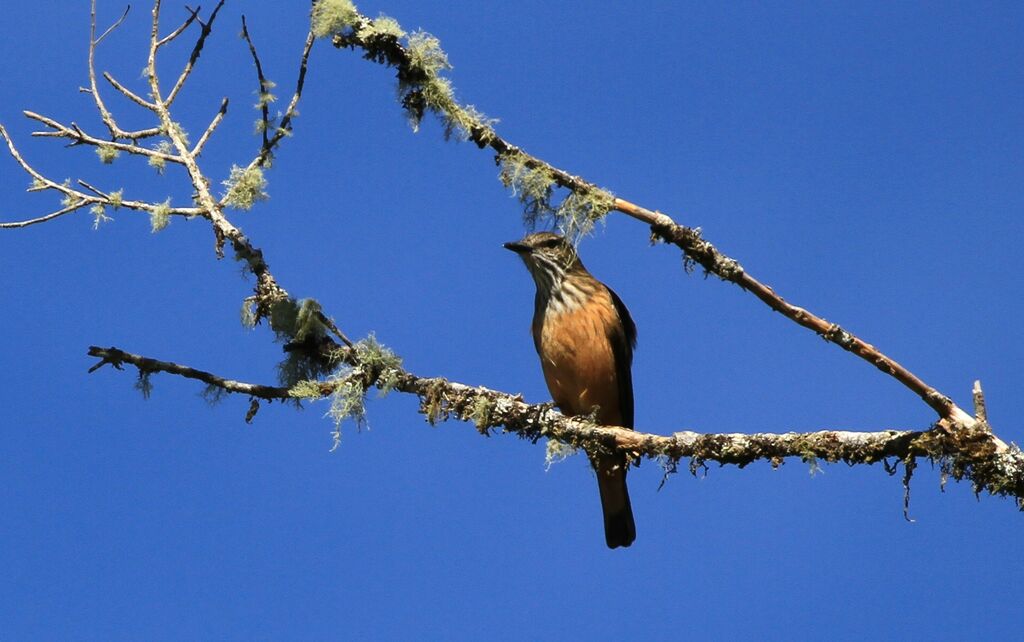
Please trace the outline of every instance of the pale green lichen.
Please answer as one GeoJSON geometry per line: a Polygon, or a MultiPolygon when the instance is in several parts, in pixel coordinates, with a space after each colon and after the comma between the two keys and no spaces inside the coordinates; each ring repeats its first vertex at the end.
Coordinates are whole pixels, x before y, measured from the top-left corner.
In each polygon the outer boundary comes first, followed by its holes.
{"type": "Polygon", "coordinates": [[[484,433],[490,426],[495,403],[485,395],[479,394],[470,405],[468,416],[474,423],[478,431],[484,433]]]}
{"type": "Polygon", "coordinates": [[[534,163],[532,158],[520,151],[500,155],[499,179],[505,187],[511,190],[512,194],[518,198],[524,209],[524,219],[531,227],[540,220],[553,214],[554,210],[551,204],[552,193],[556,185],[554,173],[543,163],[534,163]]]}
{"type": "Polygon", "coordinates": [[[70,179],[66,179],[61,185],[63,195],[61,202],[62,206],[66,208],[71,206],[80,200],[76,195],[70,193],[71,187],[71,183],[70,179]]]}
{"type": "Polygon", "coordinates": [[[116,210],[120,208],[123,202],[123,189],[108,193],[109,204],[116,210]]]}
{"type": "Polygon", "coordinates": [[[89,209],[94,218],[93,229],[98,230],[101,224],[113,221],[114,219],[106,214],[105,206],[101,204],[95,204],[89,209]]]}
{"type": "Polygon", "coordinates": [[[578,452],[576,448],[553,439],[548,439],[547,442],[545,456],[545,471],[550,470],[551,466],[561,462],[578,452]]]}
{"type": "Polygon", "coordinates": [[[188,132],[178,123],[172,122],[168,131],[168,135],[179,140],[184,147],[189,147],[190,145],[188,132]]]}
{"type": "Polygon", "coordinates": [[[402,359],[391,350],[377,341],[375,336],[372,332],[365,338],[355,343],[353,347],[356,359],[369,374],[375,378],[374,383],[379,391],[379,396],[385,396],[399,384],[402,372],[402,359]]]}
{"type": "Polygon", "coordinates": [[[377,341],[375,335],[371,333],[365,338],[357,342],[353,346],[358,362],[375,372],[380,372],[387,369],[400,369],[402,365],[402,359],[391,350],[377,341]]]}
{"type": "Polygon", "coordinates": [[[258,95],[258,100],[254,107],[258,109],[261,109],[268,106],[272,103],[277,101],[277,96],[270,91],[277,85],[272,81],[265,79],[261,82],[261,89],[258,95]]]}
{"type": "MultiPolygon", "coordinates": [[[[158,156],[149,156],[148,160],[148,164],[155,169],[159,174],[163,174],[166,167],[166,159],[158,156]]],[[[162,141],[153,147],[154,151],[164,154],[171,154],[171,144],[167,141],[162,141]]]]}
{"type": "Polygon", "coordinates": [[[523,205],[525,223],[531,227],[544,220],[553,220],[565,236],[575,241],[592,230],[595,223],[603,219],[614,206],[615,197],[608,191],[589,185],[570,191],[556,206],[553,202],[554,192],[558,185],[556,172],[549,165],[517,150],[500,156],[499,179],[523,205]]]}
{"type": "Polygon", "coordinates": [[[33,178],[33,179],[27,191],[31,192],[43,190],[49,188],[48,184],[44,181],[38,178],[33,178]]]}
{"type": "Polygon", "coordinates": [[[395,19],[383,14],[374,19],[363,22],[360,26],[357,32],[357,37],[362,40],[367,41],[371,41],[377,39],[388,39],[397,40],[406,36],[406,33],[395,19]]]}
{"type": "Polygon", "coordinates": [[[571,239],[577,239],[591,232],[595,224],[603,219],[614,206],[614,196],[608,191],[594,187],[583,190],[570,192],[559,205],[553,215],[563,235],[571,239]]]}
{"type": "Polygon", "coordinates": [[[493,130],[495,119],[490,119],[471,105],[461,106],[455,98],[451,82],[438,74],[452,67],[437,38],[425,31],[417,31],[409,36],[406,43],[407,69],[400,72],[398,92],[411,126],[416,132],[426,111],[431,111],[441,120],[447,139],[455,135],[461,140],[473,139],[481,146],[489,143],[496,135],[493,130]]]}
{"type": "Polygon", "coordinates": [[[99,145],[96,149],[96,153],[102,163],[107,164],[113,163],[120,155],[120,151],[116,148],[110,145],[99,145]]]}
{"type": "Polygon", "coordinates": [[[427,32],[420,30],[410,35],[407,40],[406,49],[410,66],[421,71],[425,76],[433,76],[443,70],[452,69],[446,54],[441,47],[439,39],[427,32]]]}
{"type": "Polygon", "coordinates": [[[151,233],[156,233],[162,230],[168,226],[170,222],[170,214],[171,210],[170,203],[170,198],[157,205],[150,213],[151,233]]]}
{"type": "Polygon", "coordinates": [[[366,390],[362,383],[356,375],[346,379],[339,378],[329,379],[329,383],[339,382],[331,396],[331,404],[327,414],[334,422],[332,451],[340,445],[341,439],[341,425],[347,419],[353,420],[360,429],[366,425],[365,395],[366,390]]]}
{"type": "Polygon", "coordinates": [[[225,205],[242,210],[249,210],[258,202],[268,199],[270,195],[265,192],[267,182],[260,167],[242,168],[234,164],[228,179],[221,183],[228,188],[224,196],[225,205]]]}
{"type": "Polygon", "coordinates": [[[270,308],[270,325],[276,336],[277,340],[290,346],[286,358],[278,364],[278,378],[282,385],[289,387],[304,379],[315,379],[328,373],[333,369],[332,363],[324,359],[317,349],[322,343],[327,331],[321,319],[320,304],[311,298],[298,301],[289,298],[276,301],[270,308]]]}
{"type": "Polygon", "coordinates": [[[353,26],[359,21],[359,15],[355,5],[349,0],[317,0],[313,6],[311,14],[311,30],[315,37],[320,38],[340,33],[353,26]]]}
{"type": "Polygon", "coordinates": [[[297,399],[317,400],[324,396],[321,382],[314,380],[303,380],[295,384],[289,388],[288,393],[290,397],[297,399]]]}
{"type": "Polygon", "coordinates": [[[258,320],[256,306],[256,302],[254,298],[251,297],[244,300],[240,312],[240,319],[243,326],[250,329],[254,328],[256,325],[258,320]]]}

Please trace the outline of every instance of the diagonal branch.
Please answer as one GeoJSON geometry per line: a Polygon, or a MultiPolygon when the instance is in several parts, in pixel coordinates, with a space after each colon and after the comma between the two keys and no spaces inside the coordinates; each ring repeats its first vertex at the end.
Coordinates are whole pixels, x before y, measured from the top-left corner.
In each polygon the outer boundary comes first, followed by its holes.
{"type": "Polygon", "coordinates": [[[395,37],[374,36],[373,19],[358,14],[351,27],[333,37],[335,48],[363,49],[365,58],[396,69],[400,85],[419,86],[403,99],[404,106],[417,105],[420,113],[426,108],[442,110],[449,127],[456,126],[481,149],[488,148],[494,151],[499,164],[513,162],[542,176],[546,182],[568,189],[572,194],[590,198],[603,205],[588,213],[594,219],[613,209],[648,224],[654,236],[677,246],[683,251],[687,265],[698,264],[707,271],[748,291],[777,312],[873,365],[915,393],[944,420],[959,423],[971,417],[951,400],[890,357],[838,325],[786,301],[769,286],[754,278],[735,260],[723,254],[701,236],[701,230],[680,225],[663,213],[645,208],[625,199],[614,197],[595,185],[529,154],[499,136],[491,123],[451,98],[425,106],[422,87],[432,79],[437,80],[437,69],[425,69],[395,37]]]}
{"type": "Polygon", "coordinates": [[[191,156],[198,157],[201,153],[206,144],[226,115],[229,103],[228,98],[224,97],[217,113],[194,147],[191,152],[191,156]]]}
{"type": "Polygon", "coordinates": [[[118,81],[108,72],[103,72],[104,79],[108,81],[108,83],[130,100],[142,107],[152,111],[155,109],[155,105],[139,96],[123,85],[118,81]]]}
{"type": "Polygon", "coordinates": [[[198,17],[201,7],[197,7],[195,10],[185,6],[190,15],[181,25],[169,34],[157,42],[157,48],[162,47],[170,43],[184,32],[198,17]]]}
{"type": "MultiPolygon", "coordinates": [[[[200,22],[201,32],[186,64],[165,101],[165,106],[170,106],[174,101],[187,80],[200,56],[206,40],[212,30],[213,24],[220,10],[224,4],[225,0],[219,0],[208,21],[204,23],[201,19],[195,18],[200,22]]],[[[156,50],[162,45],[163,41],[158,38],[159,10],[160,1],[156,0],[153,14],[154,18],[151,51],[151,59],[155,54],[156,50]]]]}
{"type": "Polygon", "coordinates": [[[98,37],[93,40],[94,44],[97,45],[101,43],[105,38],[124,22],[130,11],[132,5],[128,4],[120,18],[109,27],[98,37]]]}
{"type": "Polygon", "coordinates": [[[78,210],[90,204],[86,201],[79,200],[55,212],[37,218],[14,222],[0,222],[0,228],[20,228],[48,221],[78,210]]]}

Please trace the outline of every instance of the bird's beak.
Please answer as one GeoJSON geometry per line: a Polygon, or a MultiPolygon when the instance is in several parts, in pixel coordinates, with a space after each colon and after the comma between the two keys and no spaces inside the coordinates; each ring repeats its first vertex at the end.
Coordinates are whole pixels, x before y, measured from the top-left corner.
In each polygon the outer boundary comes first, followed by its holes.
{"type": "Polygon", "coordinates": [[[520,242],[508,242],[503,244],[504,248],[517,253],[517,254],[521,254],[529,252],[531,248],[528,246],[520,242]]]}

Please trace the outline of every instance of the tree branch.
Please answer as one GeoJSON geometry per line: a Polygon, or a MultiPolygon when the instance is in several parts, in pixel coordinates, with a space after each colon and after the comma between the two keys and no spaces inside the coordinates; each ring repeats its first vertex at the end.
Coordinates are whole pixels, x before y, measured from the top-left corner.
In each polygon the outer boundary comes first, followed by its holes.
{"type": "Polygon", "coordinates": [[[266,79],[255,45],[249,35],[244,15],[242,21],[242,35],[247,43],[256,68],[259,86],[261,115],[260,127],[263,141],[259,154],[248,164],[247,169],[265,166],[272,157],[274,150],[283,138],[291,134],[291,121],[298,114],[297,106],[301,98],[308,66],[308,60],[315,38],[312,32],[308,32],[300,59],[295,90],[283,115],[273,134],[268,134],[272,124],[269,115],[270,90],[274,85],[266,79]]]}
{"type": "MultiPolygon", "coordinates": [[[[201,27],[201,32],[186,64],[165,101],[165,106],[170,106],[174,101],[187,80],[200,56],[205,43],[206,39],[212,31],[212,26],[225,0],[219,0],[208,21],[199,20],[201,27]]],[[[158,31],[153,31],[150,59],[155,57],[156,50],[164,44],[166,39],[162,40],[158,39],[158,31]]],[[[159,18],[159,0],[156,0],[154,11],[154,29],[158,30],[159,18]]]]}
{"type": "Polygon", "coordinates": [[[71,128],[59,122],[31,111],[26,110],[22,113],[28,118],[42,123],[55,130],[51,132],[33,132],[32,136],[66,138],[73,140],[73,144],[85,144],[100,147],[106,147],[133,154],[159,159],[163,161],[183,164],[183,159],[177,155],[169,154],[137,145],[99,139],[87,134],[78,126],[73,123],[71,128]]]}
{"type": "Polygon", "coordinates": [[[198,157],[201,153],[206,144],[226,115],[229,102],[225,96],[222,100],[219,110],[190,153],[194,157],[198,157]]]}
{"type": "Polygon", "coordinates": [[[150,129],[134,131],[126,131],[120,128],[111,113],[107,108],[98,89],[95,67],[95,50],[99,43],[111,32],[124,21],[130,9],[129,4],[121,18],[97,38],[96,33],[96,1],[92,0],[90,7],[90,41],[88,53],[88,68],[90,87],[87,91],[92,95],[102,120],[110,132],[111,136],[115,138],[135,140],[154,136],[160,133],[160,129],[150,129]]]}
{"type": "Polygon", "coordinates": [[[89,204],[85,201],[78,201],[52,213],[32,219],[14,222],[0,222],[0,229],[7,228],[20,228],[48,221],[78,210],[89,204]]]}
{"type": "MultiPolygon", "coordinates": [[[[563,187],[590,203],[585,213],[591,223],[612,209],[648,224],[654,237],[675,245],[683,251],[687,267],[696,262],[705,270],[750,292],[775,311],[873,365],[905,386],[918,396],[943,419],[953,423],[961,423],[971,417],[948,397],[926,383],[906,368],[874,347],[838,325],[786,301],[771,288],[747,273],[737,261],[723,254],[701,236],[701,230],[680,225],[667,215],[643,207],[622,198],[615,197],[593,184],[527,153],[499,136],[492,126],[493,121],[482,118],[471,106],[467,107],[455,101],[449,88],[445,98],[428,100],[425,88],[433,82],[433,91],[437,93],[438,70],[447,66],[447,58],[437,49],[444,63],[431,68],[424,66],[400,42],[394,30],[382,34],[373,28],[376,21],[358,13],[353,23],[346,29],[331,38],[336,48],[363,49],[364,58],[396,69],[400,90],[404,88],[403,106],[420,117],[428,109],[436,112],[445,120],[447,129],[458,128],[481,149],[489,148],[495,152],[498,164],[512,163],[537,175],[545,184],[563,187]]],[[[529,210],[539,205],[531,199],[521,195],[529,210]]],[[[548,186],[536,199],[546,200],[550,194],[548,186]]],[[[545,202],[541,209],[558,216],[545,202]]]]}
{"type": "MultiPolygon", "coordinates": [[[[807,463],[819,459],[832,463],[873,464],[893,458],[903,462],[908,472],[903,481],[907,485],[917,457],[939,463],[944,475],[972,482],[974,492],[1015,497],[1019,509],[1024,510],[1024,453],[1015,447],[1003,449],[983,422],[966,423],[947,430],[940,426],[925,430],[887,430],[868,432],[837,430],[753,434],[731,433],[711,434],[683,431],[667,436],[596,424],[582,417],[569,418],[556,411],[551,404],[527,404],[521,396],[436,378],[420,377],[399,367],[379,367],[358,358],[358,349],[342,351],[343,359],[354,367],[345,374],[325,382],[305,382],[312,389],[288,388],[240,382],[178,364],[145,357],[116,349],[91,346],[87,354],[101,359],[89,372],[109,363],[120,369],[125,362],[135,366],[143,373],[163,372],[201,381],[229,393],[243,394],[270,401],[294,398],[317,399],[356,387],[363,393],[372,386],[417,395],[421,401],[419,411],[432,423],[453,418],[474,422],[479,432],[487,436],[494,427],[535,442],[543,437],[593,453],[613,451],[662,462],[668,472],[674,472],[682,459],[690,459],[691,471],[709,462],[743,467],[756,461],[766,461],[776,468],[787,458],[798,457],[807,463]]],[[[887,470],[896,471],[886,463],[887,470]]]]}

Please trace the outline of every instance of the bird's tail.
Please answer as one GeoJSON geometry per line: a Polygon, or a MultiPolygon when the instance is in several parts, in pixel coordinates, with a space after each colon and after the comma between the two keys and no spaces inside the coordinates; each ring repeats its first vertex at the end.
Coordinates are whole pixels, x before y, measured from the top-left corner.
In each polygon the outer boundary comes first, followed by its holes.
{"type": "Polygon", "coordinates": [[[626,547],[630,546],[636,538],[636,530],[626,482],[627,465],[623,457],[611,456],[600,456],[594,462],[597,474],[604,520],[606,543],[609,548],[626,547]]]}

